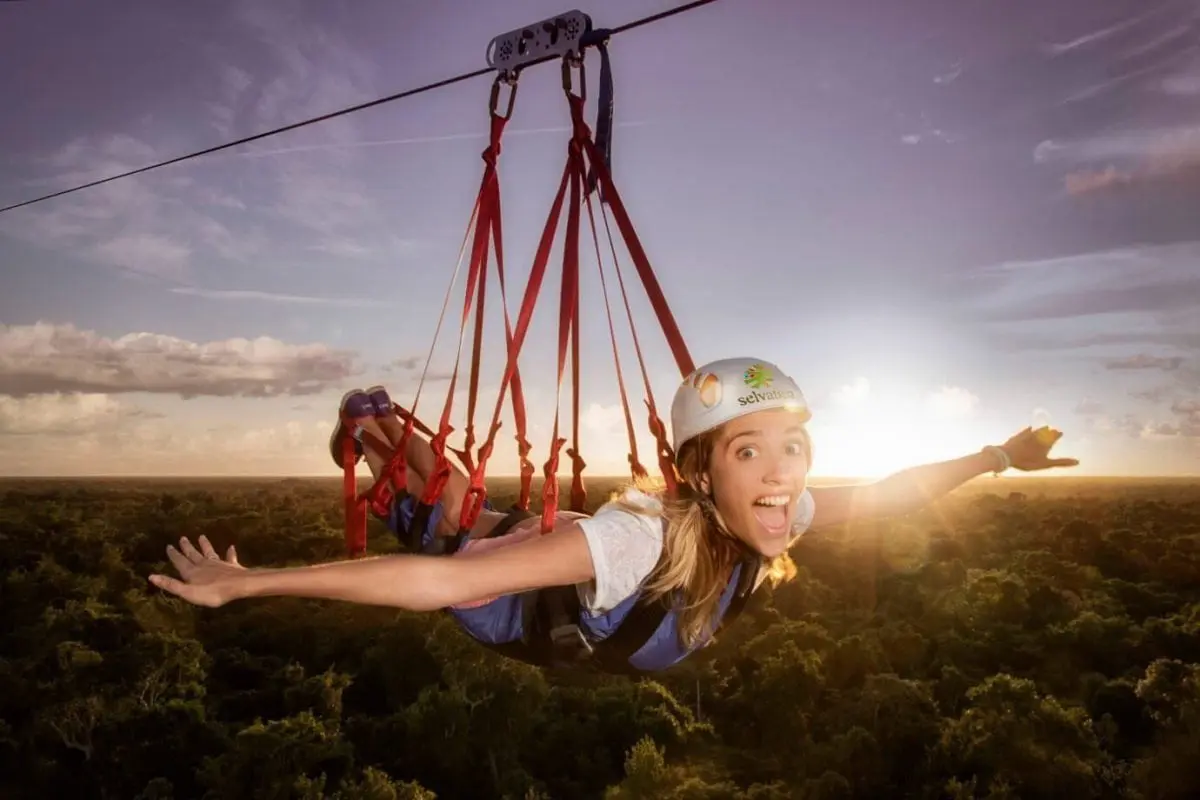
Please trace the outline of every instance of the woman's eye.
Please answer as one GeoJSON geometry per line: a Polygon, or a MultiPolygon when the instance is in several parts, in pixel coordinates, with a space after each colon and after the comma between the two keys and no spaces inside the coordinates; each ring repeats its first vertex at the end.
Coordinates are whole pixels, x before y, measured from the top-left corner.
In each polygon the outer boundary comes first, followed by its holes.
{"type": "Polygon", "coordinates": [[[750,447],[746,447],[738,450],[737,455],[738,459],[745,459],[753,457],[755,454],[755,449],[750,447]]]}

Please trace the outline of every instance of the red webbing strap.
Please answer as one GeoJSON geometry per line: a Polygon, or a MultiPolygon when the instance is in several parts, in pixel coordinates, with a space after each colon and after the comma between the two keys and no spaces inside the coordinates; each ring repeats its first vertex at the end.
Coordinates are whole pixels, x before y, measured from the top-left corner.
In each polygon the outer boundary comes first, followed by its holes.
{"type": "MultiPolygon", "coordinates": [[[[603,297],[619,391],[629,444],[628,460],[632,477],[636,480],[647,476],[648,472],[639,459],[636,435],[626,387],[621,366],[611,307],[609,300],[607,284],[590,191],[585,196],[603,297]]],[[[609,235],[609,243],[615,265],[618,264],[614,246],[609,235]]]]}
{"type": "MultiPolygon", "coordinates": [[[[403,491],[407,485],[407,446],[416,429],[432,439],[437,435],[415,416],[415,408],[420,396],[420,386],[414,404],[414,412],[407,411],[394,402],[392,409],[405,423],[399,442],[394,449],[385,443],[380,442],[372,435],[364,432],[364,437],[374,441],[376,453],[387,456],[387,461],[376,479],[363,498],[377,514],[382,516],[387,514],[397,493],[403,491]]],[[[476,223],[483,206],[484,186],[480,187],[468,225],[467,237],[469,237],[471,225],[476,223]]],[[[470,456],[459,450],[452,450],[466,465],[470,456]]],[[[347,517],[348,537],[352,525],[358,526],[358,522],[347,517]]],[[[450,471],[448,460],[445,465],[447,477],[450,471]]],[[[347,426],[352,426],[353,422],[345,419],[347,426]]],[[[365,529],[361,535],[365,540],[365,529]]],[[[365,527],[365,518],[361,524],[365,527]]]]}
{"type": "MultiPolygon", "coordinates": [[[[480,515],[487,492],[485,482],[487,460],[491,454],[500,425],[498,418],[493,420],[487,440],[479,449],[479,461],[474,467],[468,467],[469,483],[462,505],[459,521],[459,531],[470,531],[480,515]]],[[[528,457],[531,447],[527,438],[527,424],[523,391],[518,367],[514,367],[512,378],[512,401],[521,470],[521,488],[515,507],[528,509],[533,466],[528,457]]],[[[509,313],[503,261],[503,252],[499,184],[494,180],[487,189],[492,195],[489,205],[494,209],[489,228],[494,245],[505,328],[507,353],[513,349],[513,330],[509,313]]],[[[502,406],[504,395],[500,393],[497,408],[502,406]]],[[[486,242],[481,256],[486,265],[486,242]]],[[[468,442],[473,443],[473,435],[468,433],[468,442]]],[[[473,425],[473,405],[469,415],[473,425]]]]}
{"type": "MultiPolygon", "coordinates": [[[[361,494],[357,492],[356,464],[358,457],[355,440],[350,433],[357,425],[357,421],[342,414],[341,421],[345,432],[340,444],[343,472],[343,498],[345,513],[345,539],[348,553],[353,559],[362,556],[366,550],[366,526],[368,505],[380,516],[388,514],[392,491],[385,471],[368,491],[361,494]]],[[[389,444],[380,440],[370,432],[362,431],[361,435],[364,447],[369,447],[377,453],[390,458],[393,452],[389,444]]]]}
{"type": "MultiPolygon", "coordinates": [[[[415,415],[424,384],[424,374],[415,393],[412,410],[408,411],[393,402],[393,410],[405,423],[400,439],[396,447],[391,453],[379,476],[369,490],[367,494],[372,506],[379,514],[386,514],[396,494],[407,489],[407,447],[416,429],[432,439],[434,432],[421,422],[415,415]]],[[[476,223],[482,202],[482,191],[477,194],[460,249],[459,262],[473,227],[476,223]]],[[[494,85],[493,94],[497,93],[498,87],[494,85]]]]}
{"type": "MultiPolygon", "coordinates": [[[[509,384],[514,381],[518,358],[526,336],[538,295],[542,286],[570,175],[570,164],[564,168],[563,175],[537,249],[524,294],[515,329],[508,347],[508,355],[505,369],[497,396],[488,438],[480,448],[476,471],[482,477],[492,452],[495,436],[499,428],[499,416],[509,384]]],[[[483,502],[480,498],[475,498],[472,504],[483,502]]]]}
{"type": "MultiPolygon", "coordinates": [[[[676,362],[682,378],[692,373],[695,367],[681,333],[621,199],[601,156],[590,136],[581,141],[588,156],[590,164],[602,188],[603,196],[612,209],[615,220],[637,269],[676,362]]],[[[572,115],[578,113],[582,119],[582,103],[572,96],[572,115]]]]}
{"type": "MultiPolygon", "coordinates": [[[[570,305],[572,384],[572,445],[566,451],[572,460],[571,511],[581,513],[585,510],[587,495],[582,476],[586,464],[580,450],[579,428],[580,418],[579,408],[580,402],[579,269],[580,204],[587,176],[582,150],[575,141],[569,147],[569,158],[575,162],[575,174],[572,179],[572,195],[570,199],[568,222],[564,247],[564,285],[569,274],[571,284],[569,300],[570,305]]],[[[574,139],[586,138],[591,135],[586,126],[574,125],[574,139]]]]}
{"type": "MultiPolygon", "coordinates": [[[[580,134],[577,130],[570,142],[566,169],[570,179],[570,196],[564,245],[560,300],[557,364],[556,406],[549,455],[544,467],[542,530],[548,532],[553,529],[559,502],[558,468],[560,450],[566,439],[559,437],[562,384],[568,348],[577,340],[573,334],[577,327],[579,276],[578,257],[580,201],[585,177],[578,138],[580,134]]],[[[577,471],[573,477],[572,494],[574,498],[577,484],[581,479],[577,471]]],[[[578,450],[577,427],[576,440],[572,450],[578,450]]],[[[577,467],[581,462],[577,455],[573,460],[577,467]]],[[[575,390],[577,410],[578,386],[576,382],[575,390]]],[[[575,352],[574,367],[577,362],[577,348],[575,352]]]]}
{"type": "MultiPolygon", "coordinates": [[[[489,190],[492,184],[497,183],[496,161],[500,148],[500,140],[508,118],[495,113],[494,93],[491,116],[491,139],[482,156],[486,165],[480,188],[481,203],[464,298],[463,312],[460,324],[460,345],[437,432],[429,443],[435,454],[435,465],[427,481],[420,502],[432,506],[440,499],[451,473],[451,466],[446,453],[446,440],[453,429],[450,423],[461,358],[461,340],[465,330],[477,286],[482,295],[486,282],[487,237],[490,232],[498,193],[489,190]]],[[[476,393],[482,322],[482,302],[477,307],[475,347],[472,356],[472,374],[476,379],[469,389],[469,402],[473,406],[476,393]]]]}
{"type": "MultiPolygon", "coordinates": [[[[516,430],[514,437],[517,443],[520,466],[520,491],[515,507],[524,510],[528,510],[530,499],[532,478],[535,468],[529,457],[532,447],[527,437],[527,426],[526,409],[520,372],[518,367],[513,374],[511,399],[516,430]]],[[[498,276],[504,313],[507,346],[511,349],[513,340],[512,324],[509,316],[503,262],[502,231],[500,224],[500,202],[498,186],[495,204],[497,214],[494,218],[493,233],[498,276]]],[[[482,485],[483,475],[481,471],[479,481],[482,485]]]]}
{"type": "Polygon", "coordinates": [[[501,117],[493,112],[491,116],[491,133],[489,145],[481,155],[486,165],[480,189],[482,210],[475,232],[472,249],[470,274],[478,274],[479,281],[474,328],[471,370],[469,382],[467,419],[462,451],[466,460],[468,474],[474,473],[474,464],[471,455],[475,442],[474,420],[476,411],[481,359],[483,326],[486,292],[486,269],[489,251],[489,239],[498,220],[498,177],[496,165],[500,150],[501,136],[507,118],[501,117]]]}
{"type": "MultiPolygon", "coordinates": [[[[351,558],[358,558],[365,554],[367,541],[366,536],[367,512],[368,506],[379,515],[384,516],[389,512],[393,492],[387,471],[383,471],[368,491],[358,494],[357,489],[356,464],[358,457],[355,440],[350,433],[358,424],[355,420],[343,415],[341,420],[345,432],[340,444],[343,473],[343,497],[345,517],[345,529],[344,534],[348,553],[351,558]]],[[[391,458],[394,453],[390,445],[367,431],[361,431],[363,446],[370,448],[380,455],[391,458]]]]}
{"type": "MultiPolygon", "coordinates": [[[[682,378],[694,371],[694,364],[676,322],[618,192],[604,161],[590,135],[584,135],[580,140],[604,199],[613,210],[614,216],[672,352],[682,378]]],[[[654,404],[653,394],[647,381],[647,402],[649,413],[649,426],[656,441],[660,469],[669,493],[674,494],[677,487],[674,468],[674,454],[667,437],[665,428],[654,404]]],[[[586,125],[583,121],[583,99],[567,93],[572,118],[576,128],[586,130],[586,125]]]]}
{"type": "MultiPolygon", "coordinates": [[[[435,465],[421,498],[422,502],[432,504],[440,498],[452,469],[446,454],[446,440],[452,429],[449,420],[457,380],[459,364],[457,360],[437,433],[432,431],[414,416],[421,389],[419,385],[411,413],[393,403],[393,409],[405,423],[399,444],[394,449],[376,441],[380,448],[376,451],[387,456],[387,463],[369,490],[352,502],[349,497],[353,483],[354,446],[350,440],[350,461],[344,461],[344,493],[347,498],[346,534],[348,543],[359,543],[365,548],[365,511],[367,502],[380,515],[387,514],[396,493],[407,486],[407,446],[416,429],[428,436],[435,456],[435,465]]],[[[493,84],[490,100],[490,142],[483,154],[485,167],[464,240],[475,231],[459,336],[459,359],[461,355],[462,339],[476,281],[480,283],[473,354],[468,419],[473,420],[477,394],[483,309],[487,234],[492,231],[497,239],[500,226],[496,163],[505,124],[511,115],[516,88],[512,83],[507,109],[503,115],[497,113],[501,79],[498,75],[493,84]]],[[[472,430],[468,428],[466,445],[462,450],[451,448],[469,473],[473,472],[471,453],[472,430]]],[[[523,413],[518,416],[519,424],[525,422],[523,413]]]]}
{"type": "Polygon", "coordinates": [[[345,517],[345,540],[348,554],[352,558],[358,558],[366,553],[366,500],[358,495],[355,468],[357,457],[355,440],[350,435],[344,435],[341,442],[341,452],[343,468],[343,497],[345,517]]]}
{"type": "MultiPolygon", "coordinates": [[[[575,277],[576,287],[574,292],[573,303],[575,307],[571,337],[572,389],[572,445],[566,451],[572,462],[571,510],[580,513],[585,511],[587,494],[582,475],[587,465],[581,454],[579,433],[580,417],[580,341],[578,275],[578,203],[574,214],[575,263],[575,277]]],[[[584,178],[581,172],[580,178],[581,184],[584,178]]]]}
{"type": "Polygon", "coordinates": [[[648,419],[648,427],[655,440],[657,461],[669,495],[674,496],[677,491],[677,483],[674,465],[674,452],[667,438],[665,428],[658,413],[650,380],[623,276],[608,220],[608,216],[602,205],[601,209],[609,244],[613,257],[615,270],[643,383],[648,419]]]}

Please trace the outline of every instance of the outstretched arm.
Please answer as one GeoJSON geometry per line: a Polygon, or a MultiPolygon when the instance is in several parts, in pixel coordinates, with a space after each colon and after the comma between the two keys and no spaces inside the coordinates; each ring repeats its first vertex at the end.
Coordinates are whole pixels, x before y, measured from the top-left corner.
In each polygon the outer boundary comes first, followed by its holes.
{"type": "Polygon", "coordinates": [[[282,596],[320,598],[422,611],[434,610],[474,600],[548,586],[567,585],[592,579],[594,572],[590,553],[581,528],[573,523],[548,534],[478,554],[458,556],[395,555],[279,569],[247,569],[239,565],[232,547],[224,561],[215,553],[206,537],[199,537],[199,551],[184,537],[178,549],[168,546],[168,556],[180,574],[180,579],[158,574],[150,576],[150,583],[197,605],[218,607],[234,600],[253,597],[282,596]]]}
{"type": "MultiPolygon", "coordinates": [[[[903,470],[876,482],[860,485],[810,488],[816,507],[812,527],[817,527],[864,519],[879,518],[910,513],[945,495],[974,477],[1005,468],[1001,456],[992,450],[986,450],[952,460],[922,465],[903,470]]],[[[1062,436],[1061,432],[1046,428],[1035,430],[1025,428],[998,448],[1006,453],[1011,467],[1026,471],[1078,465],[1078,460],[1071,458],[1049,458],[1049,451],[1062,436]]]]}

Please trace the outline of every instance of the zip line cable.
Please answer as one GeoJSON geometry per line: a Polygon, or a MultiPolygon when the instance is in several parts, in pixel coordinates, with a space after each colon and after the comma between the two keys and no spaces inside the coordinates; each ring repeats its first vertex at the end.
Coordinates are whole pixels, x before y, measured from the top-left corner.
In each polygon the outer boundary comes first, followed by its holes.
{"type": "MultiPolygon", "coordinates": [[[[153,164],[0,208],[2,213],[164,167],[270,137],[307,126],[441,88],[497,72],[493,67],[486,67],[322,115],[153,164]]],[[[644,17],[605,31],[610,36],[650,24],[712,3],[717,0],[696,0],[668,10],[644,17]]],[[[558,58],[555,54],[521,65],[523,69],[558,58]]]]}

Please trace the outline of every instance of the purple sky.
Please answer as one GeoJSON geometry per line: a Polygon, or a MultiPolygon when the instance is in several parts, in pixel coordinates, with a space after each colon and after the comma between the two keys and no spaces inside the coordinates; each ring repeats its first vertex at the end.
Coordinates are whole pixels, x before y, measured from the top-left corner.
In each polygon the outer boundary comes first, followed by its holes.
{"type": "MultiPolygon", "coordinates": [[[[611,43],[616,91],[615,178],[697,362],[744,353],[776,361],[798,379],[814,406],[818,474],[870,474],[972,451],[1034,422],[1065,429],[1061,450],[1084,460],[1079,474],[1198,474],[1200,462],[1200,3],[1160,0],[967,3],[952,0],[803,2],[725,0],[619,36],[611,43]]],[[[383,381],[407,404],[430,342],[481,173],[489,76],[0,216],[0,474],[195,473],[335,474],[324,448],[337,399],[346,388],[383,381]]],[[[497,3],[396,0],[85,4],[35,0],[0,4],[0,206],[484,66],[490,37],[570,8],[543,0],[497,3]]],[[[508,269],[521,287],[564,163],[568,118],[556,64],[524,74],[501,160],[508,269]]],[[[620,473],[626,453],[602,301],[584,298],[585,452],[592,474],[620,473]]],[[[523,358],[539,467],[553,414],[557,280],[548,281],[523,358]]],[[[679,376],[641,293],[634,306],[663,414],[679,376]]],[[[663,0],[613,0],[584,9],[606,28],[680,4],[663,0]]],[[[423,416],[436,418],[448,384],[434,379],[421,397],[423,416]]],[[[454,319],[431,366],[440,375],[453,364],[454,319]]],[[[508,412],[494,473],[514,471],[508,412]]],[[[502,361],[491,348],[483,393],[489,413],[502,361]]],[[[585,246],[585,293],[599,286],[585,246]]],[[[590,55],[592,115],[599,57],[590,55]]],[[[637,414],[641,380],[628,372],[637,414]]]]}

